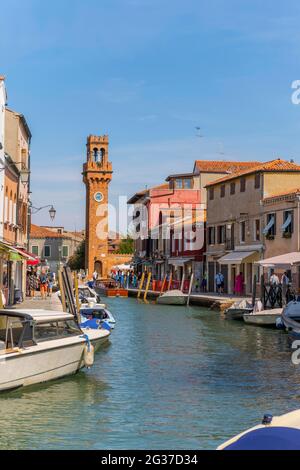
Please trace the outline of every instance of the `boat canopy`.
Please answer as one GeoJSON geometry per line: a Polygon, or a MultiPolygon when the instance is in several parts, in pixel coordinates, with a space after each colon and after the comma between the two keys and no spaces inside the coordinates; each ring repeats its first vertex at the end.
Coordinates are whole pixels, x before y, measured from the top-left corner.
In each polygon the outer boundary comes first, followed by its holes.
{"type": "Polygon", "coordinates": [[[227,265],[234,264],[240,264],[245,261],[249,258],[256,256],[254,255],[258,256],[258,252],[256,251],[233,251],[229,253],[228,253],[219,259],[218,258],[218,263],[227,265]]]}
{"type": "Polygon", "coordinates": [[[5,309],[0,312],[2,315],[23,317],[28,320],[33,320],[37,322],[37,323],[55,321],[74,320],[73,315],[62,311],[57,311],[37,309],[14,309],[16,310],[5,309]]]}
{"type": "Polygon", "coordinates": [[[288,267],[293,265],[300,264],[300,252],[290,252],[292,253],[288,253],[269,258],[256,262],[256,264],[259,264],[260,266],[267,267],[288,267]]]}
{"type": "Polygon", "coordinates": [[[271,216],[269,221],[265,228],[263,230],[263,234],[266,235],[267,235],[270,229],[274,226],[275,222],[275,217],[273,216],[271,216]]]}

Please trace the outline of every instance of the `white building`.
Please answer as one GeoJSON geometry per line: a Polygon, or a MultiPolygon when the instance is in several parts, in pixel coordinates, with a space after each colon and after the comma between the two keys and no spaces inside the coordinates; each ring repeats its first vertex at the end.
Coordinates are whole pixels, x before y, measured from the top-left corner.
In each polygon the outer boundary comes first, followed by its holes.
{"type": "Polygon", "coordinates": [[[1,208],[0,213],[0,240],[3,240],[3,234],[4,226],[3,222],[4,202],[4,172],[5,171],[1,170],[4,166],[5,161],[4,154],[5,147],[4,143],[5,137],[5,107],[7,99],[4,77],[0,75],[0,207],[1,208]]]}

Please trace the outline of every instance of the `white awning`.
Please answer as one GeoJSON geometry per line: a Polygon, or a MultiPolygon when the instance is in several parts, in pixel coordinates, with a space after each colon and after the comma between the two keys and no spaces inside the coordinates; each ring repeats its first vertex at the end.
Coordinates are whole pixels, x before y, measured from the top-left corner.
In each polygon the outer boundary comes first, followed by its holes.
{"type": "Polygon", "coordinates": [[[274,226],[275,222],[275,217],[273,216],[272,215],[268,223],[264,229],[263,230],[263,234],[266,235],[267,235],[270,229],[274,226]]]}
{"type": "Polygon", "coordinates": [[[300,264],[300,252],[290,252],[292,253],[288,253],[281,255],[265,259],[257,262],[256,264],[258,264],[264,267],[289,267],[296,264],[300,264]]]}
{"type": "Polygon", "coordinates": [[[181,266],[183,267],[185,263],[192,261],[192,258],[170,258],[167,263],[176,266],[181,266]]]}
{"type": "Polygon", "coordinates": [[[285,232],[285,231],[289,226],[292,222],[292,215],[293,214],[289,213],[287,218],[286,219],[284,223],[281,227],[281,231],[284,232],[285,232]]]}
{"type": "Polygon", "coordinates": [[[245,261],[249,258],[255,255],[259,256],[257,251],[232,251],[224,256],[217,260],[219,264],[223,264],[227,265],[232,264],[240,264],[245,261]]]}

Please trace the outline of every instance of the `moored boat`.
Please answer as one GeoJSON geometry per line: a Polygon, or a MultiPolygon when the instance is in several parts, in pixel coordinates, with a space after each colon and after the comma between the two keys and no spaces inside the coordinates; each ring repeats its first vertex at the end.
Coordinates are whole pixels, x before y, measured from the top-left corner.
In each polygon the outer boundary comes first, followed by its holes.
{"type": "Polygon", "coordinates": [[[43,382],[74,374],[86,365],[90,367],[93,361],[91,343],[96,351],[109,338],[109,330],[81,330],[71,314],[59,311],[54,311],[25,309],[15,310],[0,310],[0,361],[1,365],[0,386],[0,391],[8,390],[43,382]]]}
{"type": "Polygon", "coordinates": [[[253,310],[253,306],[248,300],[244,299],[235,302],[224,312],[226,316],[227,319],[238,320],[243,320],[244,313],[245,314],[249,314],[254,311],[253,310]]]}
{"type": "Polygon", "coordinates": [[[283,328],[297,336],[300,336],[300,302],[294,301],[292,301],[288,303],[288,305],[283,309],[280,321],[281,322],[277,322],[277,326],[280,327],[282,326],[283,328]]]}
{"type": "Polygon", "coordinates": [[[261,424],[251,428],[239,434],[218,447],[217,450],[300,450],[300,410],[298,410],[279,416],[265,415],[261,424]]]}
{"type": "Polygon", "coordinates": [[[276,327],[276,323],[278,318],[280,318],[283,309],[281,308],[277,308],[275,309],[265,310],[254,312],[254,311],[250,313],[245,313],[243,314],[243,318],[245,323],[259,326],[272,326],[276,327]]]}
{"type": "Polygon", "coordinates": [[[169,305],[186,305],[188,297],[188,295],[183,293],[181,290],[169,290],[161,295],[157,298],[157,302],[158,304],[169,305]]]}
{"type": "Polygon", "coordinates": [[[114,329],[116,322],[113,316],[109,310],[102,304],[93,304],[82,304],[80,309],[81,321],[81,326],[84,327],[86,322],[91,320],[95,320],[94,324],[96,329],[105,323],[109,325],[111,329],[114,329]]]}
{"type": "Polygon", "coordinates": [[[119,286],[117,282],[111,279],[107,280],[105,280],[97,281],[97,284],[96,289],[99,294],[102,295],[109,297],[128,297],[128,289],[119,286]]]}

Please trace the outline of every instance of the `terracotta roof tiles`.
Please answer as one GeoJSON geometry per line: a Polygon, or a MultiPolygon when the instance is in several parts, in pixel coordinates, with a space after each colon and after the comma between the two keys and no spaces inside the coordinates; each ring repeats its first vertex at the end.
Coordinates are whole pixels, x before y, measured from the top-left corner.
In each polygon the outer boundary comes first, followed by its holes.
{"type": "Polygon", "coordinates": [[[244,170],[238,171],[207,184],[206,187],[212,186],[221,183],[246,175],[259,172],[300,172],[300,165],[295,164],[295,163],[278,158],[274,160],[264,163],[257,164],[257,165],[250,168],[244,170]]]}
{"type": "Polygon", "coordinates": [[[244,162],[234,161],[218,161],[200,160],[196,160],[194,170],[198,170],[199,172],[220,173],[232,173],[237,171],[249,169],[256,166],[260,163],[256,161],[248,161],[244,162]]]}

